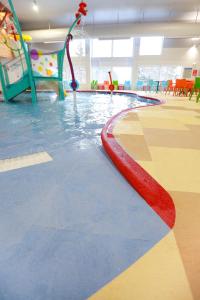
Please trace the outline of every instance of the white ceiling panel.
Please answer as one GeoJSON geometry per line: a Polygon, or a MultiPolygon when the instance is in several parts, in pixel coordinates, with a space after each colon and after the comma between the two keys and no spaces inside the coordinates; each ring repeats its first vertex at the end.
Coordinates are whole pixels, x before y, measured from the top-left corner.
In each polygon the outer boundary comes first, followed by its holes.
{"type": "Polygon", "coordinates": [[[148,22],[157,22],[164,21],[162,20],[168,21],[170,17],[170,10],[166,9],[158,8],[150,8],[148,9],[144,9],[143,12],[143,21],[148,22]]]}
{"type": "MultiPolygon", "coordinates": [[[[197,11],[200,7],[200,0],[122,0],[87,0],[89,12],[84,23],[88,24],[112,24],[146,22],[195,22],[197,11]]],[[[37,13],[32,10],[32,0],[13,0],[17,13],[24,28],[29,29],[44,28],[48,28],[49,22],[52,28],[69,26],[73,19],[76,10],[80,1],[74,0],[59,0],[55,1],[45,0],[37,0],[39,7],[39,12],[37,13]]],[[[198,20],[200,20],[200,12],[199,14],[198,20]]]]}

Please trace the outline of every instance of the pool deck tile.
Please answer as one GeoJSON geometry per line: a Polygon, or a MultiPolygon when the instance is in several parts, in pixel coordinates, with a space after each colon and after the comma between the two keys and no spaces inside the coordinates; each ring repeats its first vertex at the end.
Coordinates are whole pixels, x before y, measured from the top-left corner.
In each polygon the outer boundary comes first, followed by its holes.
{"type": "MultiPolygon", "coordinates": [[[[134,159],[168,191],[172,197],[177,211],[176,223],[173,231],[149,252],[125,272],[106,286],[90,299],[95,300],[130,300],[134,299],[147,300],[162,300],[187,300],[191,299],[196,300],[200,300],[200,288],[199,284],[200,272],[200,245],[199,241],[200,219],[200,116],[200,106],[194,101],[189,101],[188,98],[156,95],[166,101],[164,105],[137,109],[137,112],[129,112],[124,119],[130,122],[136,119],[135,113],[141,125],[144,138],[141,147],[126,147],[130,140],[118,129],[125,127],[126,122],[123,118],[119,120],[114,129],[114,133],[118,142],[128,153],[134,159]],[[145,146],[152,159],[147,161],[140,159],[140,152],[145,146]],[[162,254],[162,260],[159,259],[162,254]]],[[[134,134],[134,127],[129,126],[129,130],[132,134],[131,142],[134,143],[134,136],[136,137],[135,143],[137,144],[137,133],[134,134]]]]}
{"type": "MultiPolygon", "coordinates": [[[[133,98],[128,99],[120,96],[112,97],[92,96],[84,94],[85,98],[69,98],[64,101],[50,101],[49,96],[35,105],[31,105],[26,97],[7,104],[2,104],[0,114],[1,159],[3,164],[8,166],[0,175],[0,300],[85,300],[122,273],[147,252],[169,233],[170,229],[165,223],[133,188],[125,180],[111,162],[100,144],[100,134],[103,126],[110,116],[128,107],[132,107],[147,103],[137,101],[133,98]],[[39,152],[46,152],[41,155],[48,158],[48,163],[41,163],[41,158],[39,152]]],[[[135,113],[132,124],[138,134],[138,147],[144,138],[135,113]]],[[[144,155],[139,158],[145,159],[144,155]]]]}

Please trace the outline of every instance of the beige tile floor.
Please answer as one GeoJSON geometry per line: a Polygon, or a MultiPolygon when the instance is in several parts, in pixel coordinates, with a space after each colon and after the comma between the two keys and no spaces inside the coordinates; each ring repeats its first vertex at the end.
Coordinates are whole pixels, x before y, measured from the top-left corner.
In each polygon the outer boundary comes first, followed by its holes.
{"type": "Polygon", "coordinates": [[[114,129],[114,134],[119,144],[150,174],[170,193],[174,201],[176,209],[176,223],[174,228],[167,237],[166,237],[131,267],[93,296],[91,300],[191,300],[200,300],[200,240],[199,236],[200,226],[200,103],[196,103],[194,100],[190,101],[186,98],[161,95],[154,96],[166,101],[164,105],[138,109],[133,112],[129,112],[125,117],[118,121],[114,129]]]}

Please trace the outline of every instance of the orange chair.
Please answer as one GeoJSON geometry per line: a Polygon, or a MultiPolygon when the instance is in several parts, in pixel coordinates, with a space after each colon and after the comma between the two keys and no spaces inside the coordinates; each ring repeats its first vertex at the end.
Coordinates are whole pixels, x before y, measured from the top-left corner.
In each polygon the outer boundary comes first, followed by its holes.
{"type": "Polygon", "coordinates": [[[185,95],[185,92],[187,88],[187,83],[186,79],[176,79],[176,83],[174,88],[174,92],[173,94],[174,96],[178,96],[185,95]]]}

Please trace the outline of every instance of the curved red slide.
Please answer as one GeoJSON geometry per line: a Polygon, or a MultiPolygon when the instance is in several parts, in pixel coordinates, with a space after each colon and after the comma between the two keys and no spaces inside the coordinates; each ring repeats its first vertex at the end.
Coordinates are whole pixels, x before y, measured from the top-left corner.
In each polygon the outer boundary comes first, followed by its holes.
{"type": "MultiPolygon", "coordinates": [[[[102,142],[105,150],[113,162],[121,173],[131,185],[144,199],[148,204],[160,217],[170,228],[173,228],[175,221],[175,217],[176,213],[174,204],[172,199],[168,192],[151,176],[135,161],[125,151],[118,143],[114,136],[113,131],[114,126],[117,121],[131,111],[134,111],[135,108],[131,108],[123,111],[111,118],[107,123],[103,129],[101,135],[102,142]]],[[[145,107],[138,107],[141,109],[145,109],[145,107]]],[[[162,102],[157,100],[160,105],[162,102]]]]}

